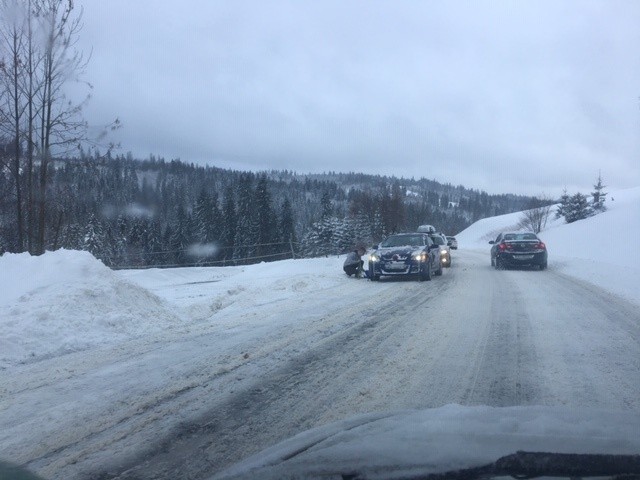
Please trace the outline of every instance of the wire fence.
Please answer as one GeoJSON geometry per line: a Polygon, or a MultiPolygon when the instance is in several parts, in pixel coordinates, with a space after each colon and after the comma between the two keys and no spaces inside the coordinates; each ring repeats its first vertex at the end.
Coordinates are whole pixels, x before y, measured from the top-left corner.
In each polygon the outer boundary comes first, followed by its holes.
{"type": "MultiPolygon", "coordinates": [[[[295,251],[294,245],[301,245],[297,242],[279,242],[271,243],[233,246],[227,247],[216,247],[212,249],[214,253],[207,255],[193,255],[191,247],[182,249],[153,252],[138,253],[144,257],[156,255],[176,255],[180,254],[189,257],[200,257],[200,259],[190,262],[179,262],[145,264],[113,264],[109,267],[114,270],[135,269],[168,268],[193,267],[228,266],[246,265],[266,260],[270,261],[301,258],[295,251]],[[252,249],[256,249],[266,247],[275,247],[277,246],[288,246],[287,251],[257,255],[253,254],[249,256],[234,256],[217,260],[208,260],[206,259],[225,251],[234,251],[252,249]]],[[[106,258],[107,263],[112,259],[106,258]]]]}
{"type": "MultiPolygon", "coordinates": [[[[275,243],[268,243],[262,244],[244,245],[234,246],[220,247],[216,246],[215,251],[235,250],[255,248],[259,247],[282,246],[301,245],[297,242],[279,242],[275,243]]],[[[154,252],[149,252],[144,255],[162,255],[182,253],[187,253],[190,251],[190,247],[185,249],[169,250],[154,252]]]]}

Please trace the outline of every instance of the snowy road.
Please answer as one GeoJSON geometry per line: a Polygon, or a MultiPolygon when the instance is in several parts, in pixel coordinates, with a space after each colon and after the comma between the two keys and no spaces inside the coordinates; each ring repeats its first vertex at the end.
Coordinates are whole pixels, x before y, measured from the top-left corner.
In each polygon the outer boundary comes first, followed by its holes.
{"type": "MultiPolygon", "coordinates": [[[[49,478],[205,478],[238,460],[305,429],[364,412],[435,407],[451,403],[498,406],[523,405],[569,405],[640,411],[640,316],[637,306],[553,270],[497,271],[490,269],[487,252],[457,251],[452,268],[430,282],[404,281],[367,282],[343,278],[314,284],[314,277],[307,274],[287,282],[287,296],[253,294],[229,289],[226,296],[237,295],[243,301],[217,307],[215,327],[204,323],[103,349],[81,352],[23,366],[2,385],[0,456],[25,465],[49,478]]],[[[172,285],[172,296],[204,296],[193,281],[172,285]]],[[[162,297],[162,284],[153,291],[162,297]]],[[[192,305],[188,311],[203,313],[192,305]]]]}

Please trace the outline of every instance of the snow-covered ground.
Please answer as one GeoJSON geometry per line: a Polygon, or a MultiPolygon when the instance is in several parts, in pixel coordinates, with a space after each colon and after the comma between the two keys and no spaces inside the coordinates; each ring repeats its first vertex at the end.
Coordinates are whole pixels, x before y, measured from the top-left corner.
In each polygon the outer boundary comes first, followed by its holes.
{"type": "MultiPolygon", "coordinates": [[[[391,393],[399,388],[422,393],[422,385],[403,384],[402,372],[409,361],[415,366],[433,359],[434,365],[468,374],[473,402],[485,397],[472,395],[479,378],[491,370],[464,366],[468,346],[483,355],[487,348],[478,342],[489,335],[487,326],[468,321],[469,330],[448,331],[456,314],[473,318],[487,286],[472,284],[487,280],[479,265],[489,265],[488,242],[501,230],[513,229],[520,217],[519,213],[481,220],[457,236],[460,248],[453,256],[454,266],[428,284],[388,282],[373,283],[346,277],[341,271],[342,258],[335,257],[265,263],[251,266],[111,271],[86,252],[56,251],[37,257],[7,254],[0,258],[0,444],[0,458],[23,463],[46,476],[76,478],[119,457],[125,460],[172,430],[211,408],[212,399],[233,403],[234,392],[249,388],[257,379],[312,351],[316,352],[341,334],[345,345],[367,332],[375,332],[389,351],[377,352],[382,343],[372,343],[371,369],[366,372],[368,387],[344,396],[346,404],[333,406],[307,422],[339,420],[341,413],[420,405],[394,400],[391,393]],[[455,287],[474,297],[474,305],[451,304],[429,326],[406,311],[392,309],[399,293],[427,310],[445,302],[455,287]],[[381,327],[369,319],[379,320],[381,308],[389,315],[406,316],[397,325],[381,327]],[[456,361],[438,359],[450,347],[436,339],[456,336],[456,361]],[[398,326],[424,329],[422,337],[403,330],[398,326]],[[378,361],[385,369],[373,379],[378,361]],[[402,345],[403,352],[393,352],[392,345],[402,345]],[[430,349],[429,358],[423,358],[426,344],[430,349]]],[[[640,233],[640,188],[610,193],[606,213],[569,225],[554,220],[540,236],[549,248],[549,273],[593,284],[640,307],[640,256],[629,245],[640,233]]],[[[540,345],[547,345],[544,355],[559,355],[563,347],[552,338],[538,338],[540,345]]],[[[563,392],[579,388],[574,384],[548,394],[545,401],[562,400],[563,392]]],[[[571,374],[559,368],[544,368],[545,374],[561,380],[571,374]]],[[[358,356],[335,361],[336,372],[346,371],[358,356]]],[[[604,350],[612,339],[589,336],[588,340],[604,350]]],[[[441,405],[449,401],[445,387],[430,402],[441,405]]],[[[437,381],[463,382],[464,378],[439,374],[437,381]]],[[[362,380],[350,373],[340,380],[345,386],[362,380]]],[[[608,391],[596,406],[617,400],[608,391]]],[[[299,392],[304,395],[324,399],[320,390],[299,392]]],[[[599,330],[594,320],[588,327],[590,336],[599,330]]],[[[636,400],[625,398],[620,404],[635,405],[636,400]]],[[[544,277],[537,276],[536,287],[541,289],[544,277]]],[[[541,299],[531,298],[524,303],[533,305],[541,299]]],[[[339,354],[334,344],[327,355],[339,354]]],[[[331,370],[322,364],[317,372],[331,370]]],[[[600,371],[586,370],[585,377],[600,371]]],[[[627,396],[637,387],[629,385],[627,396]]],[[[563,289],[562,282],[549,282],[563,289]]],[[[325,392],[329,399],[336,391],[325,392]]]]}
{"type": "MultiPolygon", "coordinates": [[[[136,338],[169,338],[199,332],[252,330],[265,324],[270,328],[278,328],[268,319],[280,310],[279,302],[298,298],[303,305],[307,293],[343,285],[345,296],[356,287],[341,272],[341,259],[337,257],[300,260],[291,260],[240,267],[214,267],[112,271],[86,252],[59,250],[34,258],[26,254],[6,254],[0,257],[0,270],[2,274],[0,296],[0,316],[3,335],[0,339],[0,370],[92,348],[100,348],[136,338]],[[246,313],[249,308],[260,311],[260,315],[246,313]]],[[[323,312],[305,312],[305,315],[321,315],[323,312]]]]}

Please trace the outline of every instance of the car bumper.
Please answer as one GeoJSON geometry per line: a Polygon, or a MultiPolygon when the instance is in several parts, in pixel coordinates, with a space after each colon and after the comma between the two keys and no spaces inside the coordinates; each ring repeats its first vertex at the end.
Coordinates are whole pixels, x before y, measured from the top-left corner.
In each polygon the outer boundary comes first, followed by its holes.
{"type": "Polygon", "coordinates": [[[504,265],[513,266],[518,266],[541,265],[547,263],[547,252],[516,253],[508,253],[502,252],[497,257],[504,265]]]}
{"type": "Polygon", "coordinates": [[[393,262],[386,262],[382,261],[374,262],[369,261],[369,273],[378,276],[396,276],[415,275],[420,274],[427,265],[427,263],[413,261],[409,263],[405,263],[404,265],[393,264],[393,262]]]}

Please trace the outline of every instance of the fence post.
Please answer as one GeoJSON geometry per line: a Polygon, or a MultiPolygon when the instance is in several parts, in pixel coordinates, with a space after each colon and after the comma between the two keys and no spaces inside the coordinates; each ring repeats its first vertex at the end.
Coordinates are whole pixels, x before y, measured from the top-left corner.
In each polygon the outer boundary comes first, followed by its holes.
{"type": "Polygon", "coordinates": [[[290,236],[289,242],[291,251],[292,259],[295,259],[295,253],[291,237],[290,236]]]}

